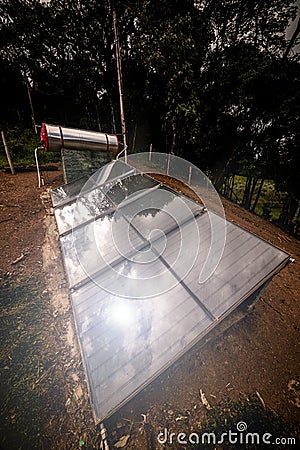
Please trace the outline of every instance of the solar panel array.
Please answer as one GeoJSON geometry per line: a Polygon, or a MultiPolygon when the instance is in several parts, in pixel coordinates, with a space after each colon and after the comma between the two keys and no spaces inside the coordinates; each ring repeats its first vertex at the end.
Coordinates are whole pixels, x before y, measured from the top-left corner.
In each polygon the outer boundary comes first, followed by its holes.
{"type": "Polygon", "coordinates": [[[189,349],[206,334],[223,318],[263,285],[273,274],[288,262],[289,255],[241,228],[212,213],[210,214],[200,205],[162,185],[153,179],[121,161],[115,161],[91,177],[82,179],[52,191],[52,196],[77,330],[89,384],[91,398],[96,422],[109,416],[189,349]],[[199,275],[209,254],[213,231],[218,237],[218,229],[226,232],[226,241],[222,257],[213,274],[204,282],[199,283],[199,275]],[[213,216],[214,230],[211,224],[213,216]]]}

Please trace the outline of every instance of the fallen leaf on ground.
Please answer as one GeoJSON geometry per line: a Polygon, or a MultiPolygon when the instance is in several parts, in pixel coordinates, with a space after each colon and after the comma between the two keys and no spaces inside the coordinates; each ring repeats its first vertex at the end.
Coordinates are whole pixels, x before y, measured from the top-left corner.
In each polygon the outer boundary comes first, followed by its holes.
{"type": "Polygon", "coordinates": [[[24,259],[26,255],[22,253],[20,256],[13,261],[12,262],[11,264],[14,265],[20,262],[24,259]]]}
{"type": "Polygon", "coordinates": [[[126,446],[130,437],[130,435],[124,435],[124,437],[123,435],[115,445],[114,443],[114,447],[118,448],[122,448],[126,446]]]}
{"type": "Polygon", "coordinates": [[[205,396],[205,395],[201,388],[199,391],[202,404],[206,407],[207,410],[210,410],[211,408],[211,407],[205,396]]]}

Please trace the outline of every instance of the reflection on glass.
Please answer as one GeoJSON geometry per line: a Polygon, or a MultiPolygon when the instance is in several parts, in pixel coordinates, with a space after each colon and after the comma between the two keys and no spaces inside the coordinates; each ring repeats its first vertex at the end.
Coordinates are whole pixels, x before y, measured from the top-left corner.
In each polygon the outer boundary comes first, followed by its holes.
{"type": "Polygon", "coordinates": [[[115,302],[112,303],[110,308],[109,309],[108,313],[113,323],[122,326],[126,326],[126,327],[130,326],[135,323],[136,309],[133,303],[128,302],[124,303],[124,299],[120,299],[119,301],[115,302]]]}
{"type": "MultiPolygon", "coordinates": [[[[224,228],[224,218],[218,215],[212,228],[212,213],[205,213],[198,204],[194,203],[138,173],[134,175],[130,166],[120,162],[110,165],[94,175],[76,199],[55,208],[60,232],[66,232],[61,241],[69,282],[74,288],[71,292],[72,303],[82,350],[90,383],[91,394],[96,416],[100,420],[109,415],[164,368],[186,351],[217,322],[208,310],[212,311],[216,317],[220,318],[236,307],[241,300],[269,277],[273,270],[289,256],[231,223],[224,228]],[[199,272],[205,263],[213,241],[218,254],[225,229],[226,244],[224,253],[211,278],[199,284],[199,272]],[[73,222],[78,227],[70,232],[73,222]]],[[[65,188],[61,198],[75,192],[75,184],[72,189],[65,188]]],[[[171,162],[166,168],[177,174],[178,170],[171,162]]],[[[186,170],[183,175],[193,181],[193,173],[186,170]]],[[[209,186],[203,185],[204,191],[209,190],[209,186]]]]}

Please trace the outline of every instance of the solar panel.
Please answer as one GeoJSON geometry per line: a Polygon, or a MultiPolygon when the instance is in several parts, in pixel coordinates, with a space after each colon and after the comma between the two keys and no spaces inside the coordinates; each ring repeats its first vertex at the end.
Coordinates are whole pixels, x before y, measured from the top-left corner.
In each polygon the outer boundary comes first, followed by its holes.
{"type": "Polygon", "coordinates": [[[87,180],[86,178],[52,191],[52,196],[66,270],[70,288],[70,294],[96,422],[109,416],[188,350],[215,326],[218,322],[263,285],[280,268],[288,262],[289,255],[198,204],[164,186],[130,165],[118,161],[110,164],[87,180]],[[209,265],[212,244],[222,256],[218,264],[209,265]],[[201,278],[204,268],[207,276],[201,278]]]}

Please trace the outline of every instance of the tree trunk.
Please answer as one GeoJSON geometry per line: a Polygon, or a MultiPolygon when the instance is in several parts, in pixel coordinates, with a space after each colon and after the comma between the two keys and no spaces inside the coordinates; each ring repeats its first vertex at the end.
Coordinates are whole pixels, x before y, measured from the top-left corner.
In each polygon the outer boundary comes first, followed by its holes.
{"type": "Polygon", "coordinates": [[[97,103],[95,103],[96,115],[98,128],[99,132],[103,131],[101,129],[100,118],[99,111],[97,103]]]}
{"type": "Polygon", "coordinates": [[[117,67],[118,81],[119,91],[120,113],[121,124],[122,132],[123,143],[125,152],[125,162],[127,162],[127,145],[126,126],[124,109],[123,98],[123,83],[122,66],[120,46],[118,34],[117,23],[117,19],[116,12],[114,9],[113,14],[113,24],[115,40],[115,47],[117,67]]]}
{"type": "Polygon", "coordinates": [[[134,153],[136,143],[137,129],[137,121],[135,124],[133,137],[132,146],[132,150],[134,153]]]}
{"type": "Polygon", "coordinates": [[[28,96],[30,105],[31,115],[32,122],[35,134],[37,135],[38,134],[36,124],[35,116],[32,99],[31,92],[31,88],[27,79],[26,78],[26,83],[28,96]]]}
{"type": "Polygon", "coordinates": [[[6,139],[5,134],[3,130],[1,130],[1,134],[3,143],[5,150],[7,158],[10,168],[12,175],[15,175],[15,171],[13,165],[9,151],[6,139]]]}
{"type": "Polygon", "coordinates": [[[116,128],[116,124],[115,117],[114,108],[112,102],[110,102],[111,111],[112,123],[112,133],[115,134],[117,133],[116,128]]]}
{"type": "Polygon", "coordinates": [[[173,121],[172,126],[173,136],[171,148],[170,152],[171,154],[175,154],[175,152],[177,144],[177,134],[176,123],[174,122],[173,121]]]}
{"type": "Polygon", "coordinates": [[[248,205],[250,190],[252,182],[252,177],[250,176],[248,176],[246,182],[243,198],[242,202],[242,206],[246,209],[248,209],[247,205],[248,205]]]}
{"type": "Polygon", "coordinates": [[[232,177],[232,179],[230,191],[230,200],[232,200],[233,192],[235,181],[235,175],[233,172],[232,177]]]}
{"type": "Polygon", "coordinates": [[[252,181],[252,185],[249,195],[249,197],[247,205],[248,207],[247,209],[251,210],[251,206],[252,200],[257,183],[257,179],[255,178],[254,177],[252,181]]]}
{"type": "Polygon", "coordinates": [[[230,176],[226,176],[224,180],[224,193],[227,199],[228,197],[229,199],[230,193],[230,176]]]}
{"type": "Polygon", "coordinates": [[[291,199],[290,194],[287,194],[284,201],[279,219],[279,224],[280,222],[281,226],[286,227],[289,221],[289,217],[290,213],[289,214],[290,209],[291,199]]]}
{"type": "Polygon", "coordinates": [[[259,199],[260,197],[264,182],[264,181],[263,177],[260,181],[259,187],[257,192],[256,197],[251,209],[252,212],[255,212],[256,207],[259,199]]]}
{"type": "Polygon", "coordinates": [[[298,218],[300,214],[300,199],[299,197],[297,205],[296,210],[293,217],[291,221],[291,223],[293,227],[293,231],[296,235],[297,229],[297,224],[298,218]]]}
{"type": "Polygon", "coordinates": [[[233,160],[234,155],[236,151],[236,149],[234,149],[231,155],[228,159],[226,163],[223,167],[223,168],[220,172],[216,174],[216,176],[214,180],[214,184],[217,191],[218,191],[221,189],[225,175],[230,172],[230,165],[233,160]]]}
{"type": "Polygon", "coordinates": [[[300,32],[300,19],[299,17],[298,22],[296,28],[293,34],[285,51],[283,55],[283,59],[285,59],[289,54],[294,45],[298,35],[300,32]]]}

